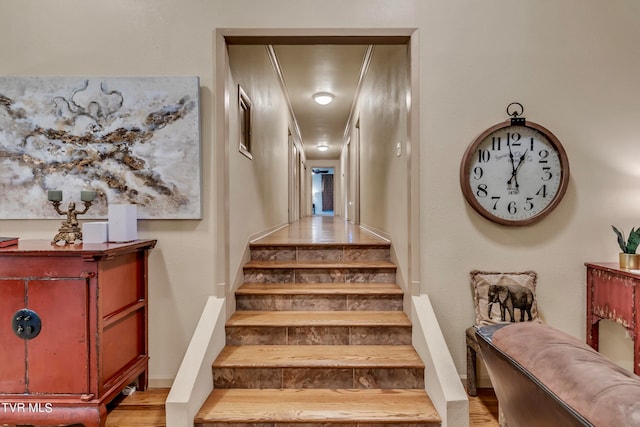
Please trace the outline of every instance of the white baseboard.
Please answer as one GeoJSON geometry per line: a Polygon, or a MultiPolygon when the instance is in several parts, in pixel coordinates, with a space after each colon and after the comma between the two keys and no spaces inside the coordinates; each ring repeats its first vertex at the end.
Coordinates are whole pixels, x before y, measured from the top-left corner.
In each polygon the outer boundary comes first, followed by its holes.
{"type": "Polygon", "coordinates": [[[148,383],[148,388],[171,388],[174,379],[172,378],[149,378],[148,383]]]}
{"type": "MultiPolygon", "coordinates": [[[[493,388],[490,378],[488,375],[479,375],[477,378],[477,388],[493,388]]],[[[460,375],[460,378],[463,384],[466,386],[467,382],[467,376],[465,375],[460,375]]]]}

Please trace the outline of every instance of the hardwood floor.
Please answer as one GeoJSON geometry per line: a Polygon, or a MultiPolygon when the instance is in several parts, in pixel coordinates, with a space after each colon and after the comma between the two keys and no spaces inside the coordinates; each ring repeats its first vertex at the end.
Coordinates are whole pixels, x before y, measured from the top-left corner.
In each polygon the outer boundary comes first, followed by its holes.
{"type": "Polygon", "coordinates": [[[108,406],[109,412],[107,418],[105,427],[166,427],[164,404],[170,389],[160,388],[156,389],[149,389],[143,392],[139,391],[129,396],[118,398],[108,406]]]}
{"type": "MultiPolygon", "coordinates": [[[[168,393],[168,389],[151,389],[145,392],[138,392],[122,400],[108,415],[106,427],[165,427],[164,414],[164,402],[168,393]]],[[[469,397],[469,427],[498,427],[498,408],[497,401],[492,389],[478,389],[478,397],[469,397]]]]}
{"type": "Polygon", "coordinates": [[[348,222],[342,218],[330,216],[314,216],[312,217],[307,217],[254,242],[251,244],[268,246],[275,244],[324,244],[328,243],[339,244],[364,244],[369,245],[384,244],[388,244],[388,242],[348,222]]]}
{"type": "Polygon", "coordinates": [[[478,394],[476,397],[469,397],[469,427],[499,427],[498,403],[493,389],[482,388],[477,390],[478,394]]]}

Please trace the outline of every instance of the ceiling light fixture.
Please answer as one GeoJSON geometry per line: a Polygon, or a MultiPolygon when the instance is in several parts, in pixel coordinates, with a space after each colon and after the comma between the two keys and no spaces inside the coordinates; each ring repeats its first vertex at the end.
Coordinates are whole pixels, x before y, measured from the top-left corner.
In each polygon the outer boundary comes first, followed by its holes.
{"type": "Polygon", "coordinates": [[[326,105],[333,101],[334,96],[332,93],[326,92],[318,92],[313,95],[313,99],[319,104],[322,105],[326,105]]]}
{"type": "Polygon", "coordinates": [[[317,149],[320,151],[324,152],[328,150],[329,149],[328,145],[324,144],[319,144],[318,146],[317,144],[317,149]]]}

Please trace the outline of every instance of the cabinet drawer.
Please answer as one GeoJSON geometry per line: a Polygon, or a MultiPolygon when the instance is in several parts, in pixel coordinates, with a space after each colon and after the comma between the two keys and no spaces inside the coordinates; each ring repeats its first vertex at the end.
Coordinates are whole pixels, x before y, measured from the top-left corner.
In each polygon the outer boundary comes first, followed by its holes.
{"type": "Polygon", "coordinates": [[[144,254],[132,253],[110,260],[101,262],[99,270],[100,294],[103,309],[102,311],[103,317],[107,317],[121,309],[145,298],[145,280],[144,276],[145,272],[143,263],[137,261],[138,258],[144,254]]]}
{"type": "Polygon", "coordinates": [[[102,377],[103,383],[107,383],[113,377],[117,375],[128,366],[134,363],[141,357],[146,357],[145,334],[146,325],[145,318],[145,308],[143,307],[117,322],[112,324],[104,330],[102,351],[103,355],[103,368],[102,377]]]}
{"type": "Polygon", "coordinates": [[[83,272],[95,272],[95,264],[86,262],[79,258],[57,257],[29,257],[5,255],[0,258],[0,278],[22,278],[26,277],[41,278],[50,278],[76,277],[83,272]]]}

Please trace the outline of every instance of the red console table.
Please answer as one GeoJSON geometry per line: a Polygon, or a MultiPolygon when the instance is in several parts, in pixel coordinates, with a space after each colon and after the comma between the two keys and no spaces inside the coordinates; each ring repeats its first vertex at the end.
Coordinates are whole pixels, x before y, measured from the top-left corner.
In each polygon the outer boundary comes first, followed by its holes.
{"type": "Polygon", "coordinates": [[[136,382],[140,389],[146,389],[148,363],[147,318],[147,265],[148,253],[156,244],[156,240],[143,240],[120,244],[115,243],[57,246],[46,240],[21,240],[18,246],[0,248],[0,425],[53,425],[81,423],[88,427],[104,426],[106,416],[106,405],[129,384],[136,382]]]}
{"type": "Polygon", "coordinates": [[[599,321],[603,319],[609,319],[623,326],[629,332],[634,344],[634,373],[640,376],[640,314],[637,309],[640,305],[640,293],[638,289],[640,285],[640,274],[629,270],[620,269],[618,263],[586,263],[587,271],[587,344],[598,351],[599,335],[599,321]]]}

